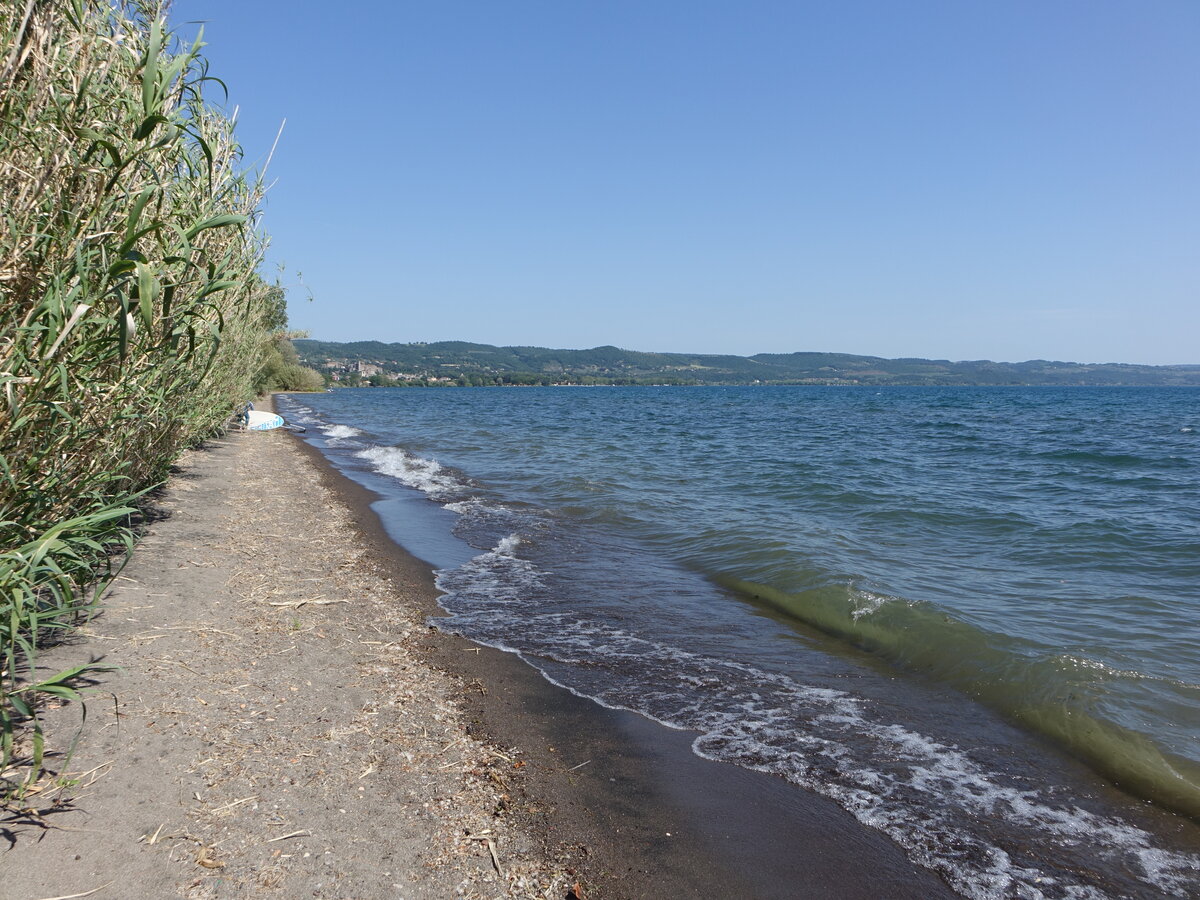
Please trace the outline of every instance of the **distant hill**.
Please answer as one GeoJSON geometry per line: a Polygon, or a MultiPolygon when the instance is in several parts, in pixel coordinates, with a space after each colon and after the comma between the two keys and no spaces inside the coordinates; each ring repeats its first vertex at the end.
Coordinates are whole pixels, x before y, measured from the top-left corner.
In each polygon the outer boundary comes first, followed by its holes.
{"type": "Polygon", "coordinates": [[[800,352],[788,354],[759,354],[749,357],[718,355],[637,352],[609,346],[580,350],[496,346],[463,342],[391,343],[368,341],[344,343],[303,339],[293,342],[303,364],[327,371],[343,383],[573,384],[814,384],[867,385],[1091,385],[1200,386],[1200,365],[1152,366],[1113,363],[1091,364],[1038,360],[1015,363],[886,358],[836,353],[800,352]]]}

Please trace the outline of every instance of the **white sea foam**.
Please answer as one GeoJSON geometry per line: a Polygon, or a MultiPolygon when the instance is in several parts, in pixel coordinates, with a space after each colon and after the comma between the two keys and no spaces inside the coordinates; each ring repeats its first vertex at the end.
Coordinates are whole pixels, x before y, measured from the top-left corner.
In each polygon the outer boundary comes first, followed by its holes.
{"type": "MultiPolygon", "coordinates": [[[[444,508],[462,516],[461,527],[455,530],[468,541],[495,541],[495,536],[507,532],[511,534],[533,534],[544,530],[544,525],[537,516],[526,511],[506,506],[478,496],[473,496],[444,503],[444,508]]],[[[502,552],[507,552],[518,545],[501,547],[502,552]]]]}
{"type": "MultiPolygon", "coordinates": [[[[1180,897],[1196,890],[1200,875],[1200,857],[1155,847],[1151,835],[1130,823],[1059,802],[978,764],[968,753],[899,724],[878,720],[871,705],[843,691],[800,684],[787,676],[645,639],[625,630],[563,613],[522,614],[517,632],[495,608],[522,593],[514,586],[533,569],[517,569],[518,536],[512,535],[461,569],[443,575],[438,584],[452,592],[445,602],[453,617],[434,623],[522,654],[550,679],[609,708],[633,710],[672,727],[701,731],[692,746],[698,755],[777,775],[835,800],[865,824],[885,832],[918,863],[939,872],[959,893],[975,900],[1060,897],[1102,900],[1110,895],[1072,873],[1070,866],[1050,867],[1036,858],[1037,846],[1074,848],[1076,857],[1104,858],[1137,876],[1147,889],[1180,897]],[[995,825],[1035,848],[1015,858],[1006,838],[995,835],[995,825]],[[456,583],[467,587],[470,597],[455,592],[456,583]]],[[[541,585],[530,581],[522,590],[535,590],[541,585]]]]}
{"type": "Polygon", "coordinates": [[[873,593],[865,590],[854,590],[852,600],[854,607],[851,611],[852,618],[856,621],[863,616],[867,616],[875,612],[887,603],[895,601],[895,598],[873,593]]]}
{"type": "Polygon", "coordinates": [[[315,410],[307,405],[297,402],[292,398],[285,395],[281,395],[277,398],[283,401],[282,405],[286,407],[287,418],[292,421],[299,421],[305,424],[311,424],[317,421],[315,410]]]}
{"type": "Polygon", "coordinates": [[[402,483],[425,493],[433,499],[448,499],[464,490],[465,486],[435,460],[415,456],[398,447],[383,447],[375,446],[360,451],[355,455],[369,461],[377,472],[394,478],[402,483]]]}
{"type": "Polygon", "coordinates": [[[290,404],[295,411],[305,414],[314,414],[315,410],[311,407],[294,399],[294,398],[289,395],[280,395],[280,397],[290,404]]]}
{"type": "Polygon", "coordinates": [[[510,604],[527,600],[543,586],[542,574],[532,561],[517,556],[516,552],[522,542],[520,535],[513,533],[500,540],[494,549],[475,557],[457,569],[438,571],[436,578],[438,588],[448,593],[476,598],[475,602],[510,604]]]}
{"type": "Polygon", "coordinates": [[[323,426],[321,430],[330,440],[341,440],[350,439],[364,434],[364,432],[354,427],[340,424],[323,426]]]}
{"type": "Polygon", "coordinates": [[[522,541],[520,535],[516,534],[511,534],[500,541],[496,548],[491,552],[497,556],[502,556],[513,557],[516,549],[521,545],[522,541]]]}

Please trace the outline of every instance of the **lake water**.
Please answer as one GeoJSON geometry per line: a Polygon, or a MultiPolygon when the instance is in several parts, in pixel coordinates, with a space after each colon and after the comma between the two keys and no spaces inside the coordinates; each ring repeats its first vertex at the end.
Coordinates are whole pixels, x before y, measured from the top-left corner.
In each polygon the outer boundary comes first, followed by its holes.
{"type": "Polygon", "coordinates": [[[880,829],[966,897],[1200,896],[1200,548],[1200,389],[711,387],[535,389],[352,389],[280,398],[279,409],[341,469],[392,500],[379,509],[398,541],[437,567],[446,629],[519,654],[552,681],[602,703],[696,732],[695,753],[773,774],[837,801],[867,826],[880,829]]]}

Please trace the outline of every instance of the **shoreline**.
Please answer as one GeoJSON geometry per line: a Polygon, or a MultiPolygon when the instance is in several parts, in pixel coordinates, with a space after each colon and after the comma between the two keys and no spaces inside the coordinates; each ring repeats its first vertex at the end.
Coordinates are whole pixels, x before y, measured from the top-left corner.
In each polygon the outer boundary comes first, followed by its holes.
{"type": "MultiPolygon", "coordinates": [[[[545,842],[586,848],[588,883],[603,898],[640,898],[660,895],[758,897],[787,896],[787,885],[802,886],[805,896],[847,898],[957,898],[937,875],[912,863],[888,837],[863,825],[835,803],[771,776],[699,757],[690,749],[695,733],[673,730],[632,712],[608,709],[552,683],[517,656],[430,628],[420,644],[431,663],[481,687],[463,695],[473,732],[501,747],[519,746],[530,767],[524,772],[537,813],[526,817],[526,826],[542,831],[545,842]],[[865,871],[862,859],[873,860],[865,871]]],[[[397,581],[419,585],[416,593],[427,617],[442,617],[432,567],[393,540],[370,505],[383,497],[339,472],[319,449],[293,434],[294,445],[319,468],[323,484],[353,511],[360,538],[397,581]]]]}
{"type": "MultiPolygon", "coordinates": [[[[69,644],[45,653],[38,664],[53,672],[91,657],[120,668],[98,676],[78,751],[49,765],[76,785],[56,798],[51,778],[31,800],[32,813],[0,819],[3,900],[33,900],[53,896],[218,898],[235,896],[440,897],[642,898],[664,896],[894,898],[955,897],[937,876],[910,863],[898,847],[830,802],[776,778],[695,756],[690,733],[671,730],[630,712],[605,709],[552,684],[519,658],[431,629],[425,619],[440,614],[432,568],[393,542],[370,506],[378,496],[338,472],[318,450],[297,437],[276,432],[231,434],[186,455],[154,505],[143,540],[102,601],[103,611],[69,644]]],[[[63,751],[79,723],[79,708],[70,704],[46,712],[47,745],[63,751]]]]}
{"type": "Polygon", "coordinates": [[[49,771],[20,807],[0,811],[0,898],[34,900],[52,896],[217,898],[239,896],[346,898],[565,897],[573,891],[580,859],[570,847],[547,847],[503,811],[524,796],[513,768],[523,762],[470,735],[461,703],[463,680],[429,667],[417,645],[425,628],[414,587],[381,574],[379,555],[360,539],[352,510],[322,484],[321,473],[283,433],[233,433],[184,455],[163,491],[149,503],[147,528],[122,572],[105,593],[101,613],[80,628],[72,641],[39,655],[39,673],[58,671],[90,658],[112,668],[91,679],[85,727],[73,757],[63,757],[82,721],[78,704],[50,705],[44,712],[49,771]]]}

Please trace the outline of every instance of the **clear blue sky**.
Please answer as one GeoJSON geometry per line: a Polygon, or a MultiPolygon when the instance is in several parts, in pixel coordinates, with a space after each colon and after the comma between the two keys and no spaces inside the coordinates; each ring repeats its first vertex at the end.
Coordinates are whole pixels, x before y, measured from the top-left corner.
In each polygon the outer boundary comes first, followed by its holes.
{"type": "Polygon", "coordinates": [[[178,0],[170,18],[189,36],[204,19],[213,74],[228,80],[249,162],[263,159],[283,118],[288,121],[271,169],[266,225],[273,238],[272,259],[303,275],[307,288],[290,291],[291,324],[325,340],[445,340],[578,348],[610,344],[638,350],[749,353],[809,350],[963,359],[1200,363],[1200,3],[1195,0],[911,0],[738,0],[453,0],[306,4],[276,0],[178,0]]]}

